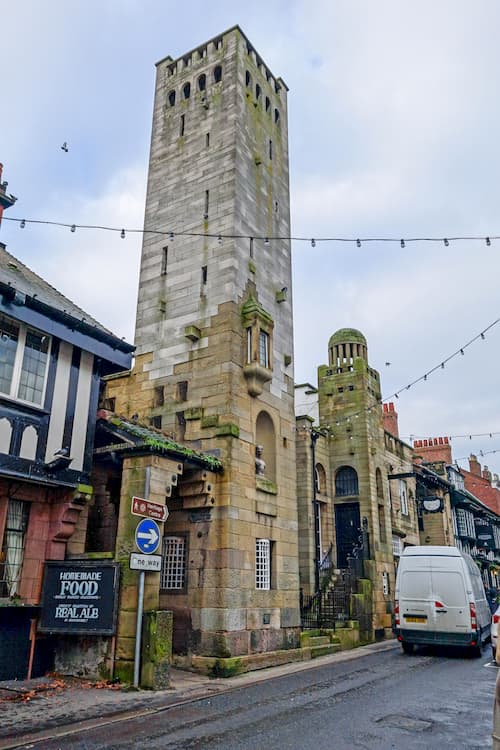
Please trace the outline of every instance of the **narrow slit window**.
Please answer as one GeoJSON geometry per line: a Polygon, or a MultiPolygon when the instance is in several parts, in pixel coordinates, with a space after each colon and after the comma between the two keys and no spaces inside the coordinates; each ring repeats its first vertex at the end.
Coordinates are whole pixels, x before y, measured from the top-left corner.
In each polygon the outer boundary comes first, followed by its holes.
{"type": "Polygon", "coordinates": [[[173,90],[169,92],[168,97],[168,101],[170,106],[174,106],[175,104],[176,98],[176,94],[175,90],[173,90]]]}
{"type": "Polygon", "coordinates": [[[267,114],[270,110],[271,104],[269,97],[266,96],[265,103],[265,110],[267,114]]]}
{"type": "Polygon", "coordinates": [[[259,336],[259,360],[261,365],[266,368],[269,368],[270,364],[269,351],[269,336],[265,331],[260,331],[259,336]]]}
{"type": "Polygon", "coordinates": [[[261,88],[259,84],[256,84],[255,94],[257,102],[258,101],[260,101],[261,95],[261,88]]]}
{"type": "Polygon", "coordinates": [[[206,219],[208,218],[209,210],[209,192],[208,188],[205,192],[204,212],[204,218],[206,219]]]}
{"type": "Polygon", "coordinates": [[[215,67],[214,72],[214,81],[217,83],[221,81],[222,77],[222,68],[220,65],[215,67]]]}
{"type": "Polygon", "coordinates": [[[246,359],[247,363],[251,363],[252,361],[252,328],[248,326],[247,331],[247,352],[246,359]]]}
{"type": "Polygon", "coordinates": [[[279,125],[280,119],[280,114],[278,109],[275,109],[274,112],[274,120],[277,125],[279,125]]]}
{"type": "Polygon", "coordinates": [[[202,92],[206,90],[206,76],[207,75],[203,74],[199,77],[198,82],[198,90],[202,92]]]}
{"type": "Polygon", "coordinates": [[[184,136],[185,130],[185,116],[183,113],[180,118],[180,136],[184,136]]]}
{"type": "Polygon", "coordinates": [[[190,98],[191,85],[189,82],[185,84],[183,88],[183,96],[186,100],[190,98]]]}
{"type": "Polygon", "coordinates": [[[162,386],[155,386],[154,391],[154,407],[160,407],[164,405],[164,386],[160,385],[162,386]]]}
{"type": "Polygon", "coordinates": [[[205,265],[206,266],[202,266],[201,273],[202,271],[201,277],[202,275],[202,284],[205,285],[206,285],[207,281],[208,267],[205,265]]]}
{"type": "Polygon", "coordinates": [[[273,147],[272,140],[269,140],[269,159],[272,160],[273,158],[273,147]]]}
{"type": "Polygon", "coordinates": [[[210,133],[206,133],[205,142],[206,147],[209,148],[210,144],[210,133]]]}
{"type": "Polygon", "coordinates": [[[161,273],[161,275],[164,276],[167,274],[168,252],[168,246],[166,246],[162,248],[161,273]]]}
{"type": "Polygon", "coordinates": [[[250,258],[252,258],[253,260],[254,254],[254,239],[255,238],[251,237],[249,243],[249,250],[250,258]]]}
{"type": "Polygon", "coordinates": [[[247,69],[246,73],[245,78],[246,87],[250,87],[252,82],[252,80],[250,72],[247,69]]]}

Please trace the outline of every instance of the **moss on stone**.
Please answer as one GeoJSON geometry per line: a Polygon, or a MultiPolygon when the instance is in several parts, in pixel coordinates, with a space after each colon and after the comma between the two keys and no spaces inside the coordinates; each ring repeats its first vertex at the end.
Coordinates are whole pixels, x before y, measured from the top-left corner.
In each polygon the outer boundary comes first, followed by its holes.
{"type": "Polygon", "coordinates": [[[211,670],[211,675],[214,677],[219,677],[226,678],[238,675],[244,672],[244,666],[240,658],[236,657],[231,658],[217,659],[211,670]]]}

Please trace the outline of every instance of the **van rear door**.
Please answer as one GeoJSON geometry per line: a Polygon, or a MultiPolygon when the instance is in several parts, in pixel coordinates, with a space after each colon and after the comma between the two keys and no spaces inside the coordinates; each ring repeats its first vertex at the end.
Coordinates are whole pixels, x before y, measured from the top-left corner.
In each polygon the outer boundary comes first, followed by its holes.
{"type": "MultiPolygon", "coordinates": [[[[469,599],[465,589],[465,580],[462,572],[455,570],[437,570],[433,569],[431,573],[433,601],[433,619],[435,632],[449,633],[466,632],[470,629],[469,599]]],[[[440,567],[443,562],[439,560],[440,567]]]]}
{"type": "Polygon", "coordinates": [[[428,630],[433,621],[433,610],[431,606],[432,596],[430,568],[426,570],[419,564],[421,561],[413,557],[411,563],[418,562],[412,569],[406,569],[401,565],[400,575],[401,579],[399,590],[400,624],[402,629],[421,630],[428,630]]]}

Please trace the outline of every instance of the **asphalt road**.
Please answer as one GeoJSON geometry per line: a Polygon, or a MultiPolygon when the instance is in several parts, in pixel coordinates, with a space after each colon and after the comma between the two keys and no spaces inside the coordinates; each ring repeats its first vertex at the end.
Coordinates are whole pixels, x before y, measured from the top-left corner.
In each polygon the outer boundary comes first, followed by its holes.
{"type": "Polygon", "coordinates": [[[57,739],[29,745],[30,750],[107,750],[135,748],[145,750],[346,750],[362,748],[368,750],[415,749],[438,750],[484,750],[491,747],[492,707],[497,668],[491,665],[489,648],[481,659],[466,658],[461,652],[441,651],[420,651],[414,656],[405,656],[397,649],[369,654],[353,661],[333,663],[260,682],[162,711],[57,739]]]}

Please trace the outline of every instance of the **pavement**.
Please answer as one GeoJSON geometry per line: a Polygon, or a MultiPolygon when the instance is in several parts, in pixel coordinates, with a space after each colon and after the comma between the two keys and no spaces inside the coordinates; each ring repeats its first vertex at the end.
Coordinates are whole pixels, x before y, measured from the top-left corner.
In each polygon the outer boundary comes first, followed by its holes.
{"type": "Polygon", "coordinates": [[[0,681],[0,750],[9,750],[32,743],[59,737],[63,738],[91,727],[100,726],[140,716],[146,716],[213,695],[289,674],[327,664],[358,659],[371,653],[399,648],[396,641],[384,641],[321,657],[305,662],[297,662],[271,667],[229,678],[210,678],[195,673],[171,668],[171,686],[163,691],[138,690],[123,686],[52,674],[45,677],[24,681],[18,680],[0,681]]]}

